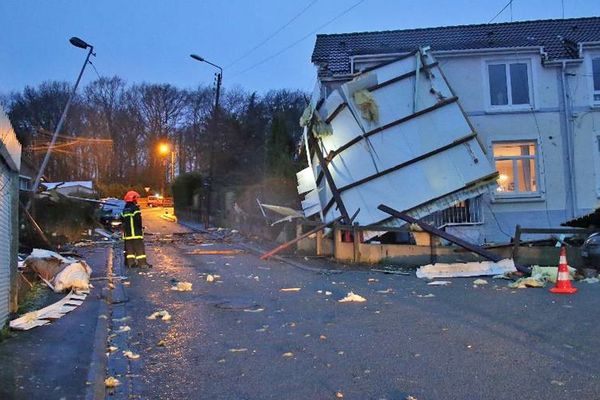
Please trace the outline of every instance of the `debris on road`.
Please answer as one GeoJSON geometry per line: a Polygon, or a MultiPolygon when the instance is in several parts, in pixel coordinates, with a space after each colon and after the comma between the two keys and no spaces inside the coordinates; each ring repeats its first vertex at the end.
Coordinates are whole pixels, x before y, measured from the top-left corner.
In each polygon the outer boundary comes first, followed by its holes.
{"type": "Polygon", "coordinates": [[[476,287],[477,286],[483,285],[487,285],[488,283],[488,281],[484,279],[477,279],[473,281],[473,285],[476,287]]]}
{"type": "Polygon", "coordinates": [[[282,288],[281,287],[280,292],[297,292],[301,290],[301,288],[297,287],[294,287],[290,288],[282,288]]]}
{"type": "Polygon", "coordinates": [[[109,388],[114,388],[120,385],[120,381],[117,379],[111,376],[107,378],[106,378],[104,382],[106,387],[109,388]]]}
{"type": "Polygon", "coordinates": [[[513,288],[521,289],[528,288],[541,288],[545,287],[545,281],[542,280],[537,277],[527,277],[521,278],[518,280],[514,282],[509,284],[508,287],[513,288]]]}
{"type": "Polygon", "coordinates": [[[168,311],[164,310],[159,310],[161,311],[157,311],[146,317],[146,319],[151,320],[160,319],[164,321],[168,321],[171,320],[171,316],[168,311]]]}
{"type": "Polygon", "coordinates": [[[450,282],[452,281],[430,281],[432,282],[428,282],[427,285],[432,286],[446,286],[452,283],[450,282]]]}
{"type": "Polygon", "coordinates": [[[129,359],[135,360],[140,358],[140,355],[132,352],[131,350],[126,350],[128,351],[123,351],[123,355],[129,359]]]}
{"type": "Polygon", "coordinates": [[[132,329],[129,326],[125,325],[124,326],[120,326],[118,330],[117,329],[116,333],[122,333],[130,331],[132,329]]]}
{"type": "Polygon", "coordinates": [[[335,396],[337,397],[335,398],[343,398],[344,396],[342,392],[341,391],[337,391],[339,392],[336,392],[335,396]]]}
{"type": "Polygon", "coordinates": [[[233,353],[240,352],[245,352],[249,349],[245,348],[233,348],[229,350],[229,351],[233,353]]]}
{"type": "Polygon", "coordinates": [[[62,299],[50,305],[39,310],[27,313],[20,317],[10,321],[9,325],[11,329],[20,330],[28,330],[38,326],[42,326],[50,323],[51,320],[55,320],[60,318],[67,313],[73,310],[83,303],[89,292],[74,292],[72,291],[62,299]]]}
{"type": "Polygon", "coordinates": [[[243,311],[245,312],[256,313],[264,311],[264,308],[257,308],[255,309],[244,309],[243,311]]]}
{"type": "Polygon", "coordinates": [[[115,346],[112,345],[108,347],[108,351],[111,353],[112,353],[118,350],[118,348],[119,347],[115,346]]]}
{"type": "Polygon", "coordinates": [[[435,297],[435,295],[431,293],[425,295],[419,294],[415,295],[420,298],[431,298],[435,297]]]}
{"type": "Polygon", "coordinates": [[[90,286],[89,282],[92,270],[85,261],[72,258],[65,257],[55,252],[43,249],[33,249],[32,253],[23,262],[24,268],[29,268],[34,272],[56,293],[71,289],[80,290],[89,290],[90,286]]]}
{"type": "Polygon", "coordinates": [[[55,292],[62,292],[66,290],[90,290],[90,285],[89,281],[92,271],[92,269],[83,260],[78,262],[72,263],[64,267],[54,278],[54,288],[55,292]]]}
{"type": "Polygon", "coordinates": [[[196,249],[185,253],[188,255],[234,255],[238,254],[243,253],[243,250],[239,249],[217,250],[212,250],[196,249]]]}
{"type": "Polygon", "coordinates": [[[292,357],[295,355],[291,352],[285,352],[287,353],[283,353],[282,357],[286,357],[287,358],[292,357]]]}
{"type": "Polygon", "coordinates": [[[177,282],[177,284],[176,285],[171,287],[171,290],[174,291],[191,291],[192,289],[192,283],[188,282],[177,282]]]}
{"type": "Polygon", "coordinates": [[[352,302],[365,302],[366,300],[366,298],[352,292],[349,292],[346,297],[345,297],[337,301],[341,303],[352,302]]]}
{"type": "MultiPolygon", "coordinates": [[[[556,283],[556,279],[558,274],[558,267],[538,266],[536,265],[532,267],[531,277],[536,277],[541,280],[552,283],[556,283]]],[[[569,275],[569,280],[573,280],[576,272],[576,268],[568,267],[569,275]]]]}
{"type": "Polygon", "coordinates": [[[440,278],[467,277],[502,274],[516,271],[513,259],[504,259],[497,262],[488,261],[480,262],[458,263],[439,263],[426,265],[417,269],[416,276],[419,278],[425,278],[429,279],[440,278]]]}

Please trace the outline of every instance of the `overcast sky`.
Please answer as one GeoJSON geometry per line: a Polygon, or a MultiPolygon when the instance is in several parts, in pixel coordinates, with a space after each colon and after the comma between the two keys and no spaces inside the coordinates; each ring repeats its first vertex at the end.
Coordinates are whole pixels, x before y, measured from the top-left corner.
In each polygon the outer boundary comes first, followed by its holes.
{"type": "MultiPolygon", "coordinates": [[[[212,84],[214,70],[209,65],[191,60],[189,53],[196,53],[225,68],[222,84],[227,87],[239,85],[248,90],[262,92],[272,89],[287,88],[312,89],[315,81],[315,69],[310,60],[316,34],[399,29],[465,24],[487,23],[507,4],[509,0],[454,1],[375,0],[78,0],[0,0],[0,94],[22,89],[27,85],[36,85],[45,80],[62,80],[73,82],[85,57],[85,52],[70,45],[67,38],[78,36],[95,46],[97,57],[92,59],[100,76],[119,75],[128,82],[170,83],[185,88],[212,84]]],[[[564,17],[600,16],[600,0],[513,0],[512,20],[561,18],[564,10],[564,17]]],[[[511,11],[510,6],[496,18],[495,22],[510,21],[511,11]]],[[[95,71],[88,67],[83,83],[97,78],[95,71]]]]}

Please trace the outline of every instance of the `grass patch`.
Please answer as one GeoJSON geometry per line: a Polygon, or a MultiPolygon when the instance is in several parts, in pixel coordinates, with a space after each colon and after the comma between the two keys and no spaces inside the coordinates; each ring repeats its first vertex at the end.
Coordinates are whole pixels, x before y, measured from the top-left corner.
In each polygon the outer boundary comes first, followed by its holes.
{"type": "Polygon", "coordinates": [[[17,312],[20,315],[39,309],[49,304],[51,295],[53,294],[46,285],[41,282],[35,282],[19,306],[17,312]]]}

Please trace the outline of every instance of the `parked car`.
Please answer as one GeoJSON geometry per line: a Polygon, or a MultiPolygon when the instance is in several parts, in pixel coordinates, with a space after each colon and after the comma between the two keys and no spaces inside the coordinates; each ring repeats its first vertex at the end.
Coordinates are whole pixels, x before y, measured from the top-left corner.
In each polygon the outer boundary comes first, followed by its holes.
{"type": "Polygon", "coordinates": [[[121,213],[122,213],[126,203],[124,200],[113,198],[107,198],[101,200],[105,203],[100,206],[100,216],[99,218],[102,225],[106,228],[112,230],[119,228],[121,224],[121,213]]]}
{"type": "Polygon", "coordinates": [[[600,269],[600,231],[589,236],[584,242],[581,248],[581,256],[583,260],[585,265],[589,268],[600,269]]]}
{"type": "Polygon", "coordinates": [[[148,200],[147,203],[148,207],[159,207],[163,205],[163,197],[161,196],[148,196],[148,200]]]}

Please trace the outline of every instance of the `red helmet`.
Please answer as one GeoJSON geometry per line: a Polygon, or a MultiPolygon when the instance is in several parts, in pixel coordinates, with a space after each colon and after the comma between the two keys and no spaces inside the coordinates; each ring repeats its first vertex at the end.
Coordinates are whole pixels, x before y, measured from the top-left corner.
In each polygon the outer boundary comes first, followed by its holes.
{"type": "Polygon", "coordinates": [[[129,191],[125,194],[124,199],[127,202],[137,202],[137,201],[140,197],[139,193],[138,193],[134,191],[129,191]]]}

